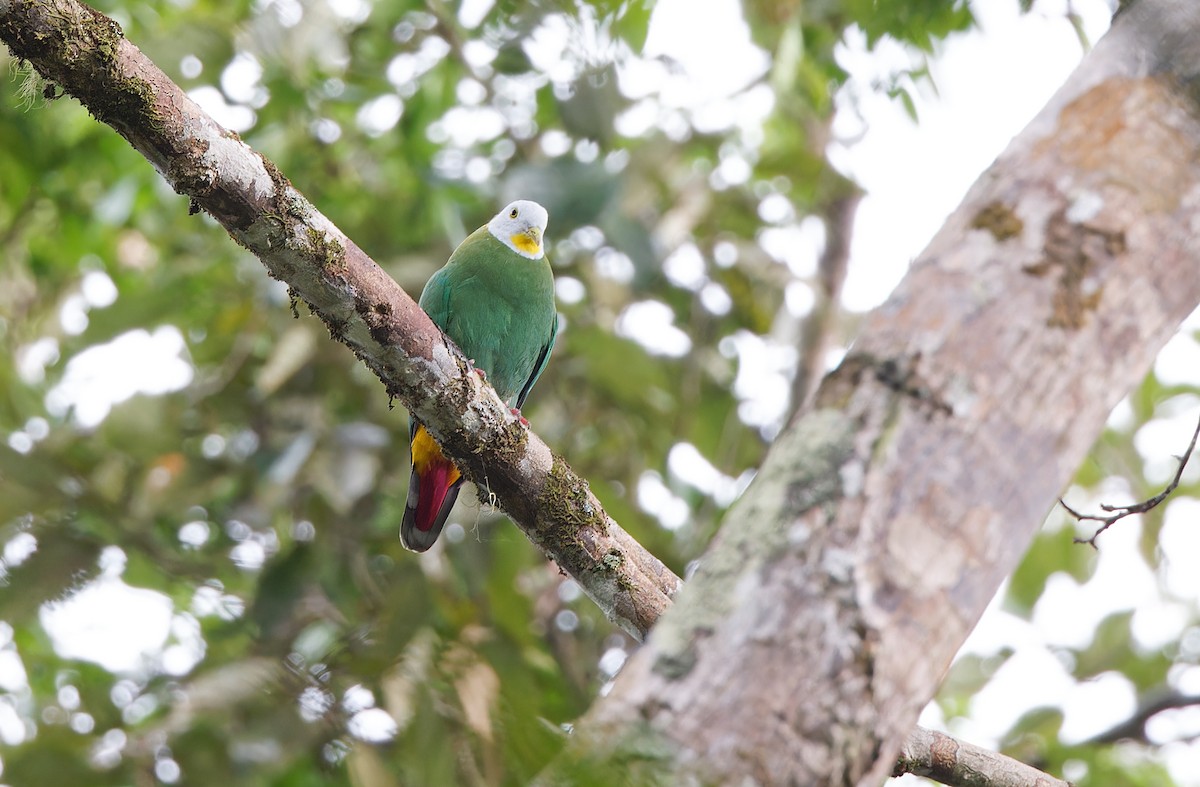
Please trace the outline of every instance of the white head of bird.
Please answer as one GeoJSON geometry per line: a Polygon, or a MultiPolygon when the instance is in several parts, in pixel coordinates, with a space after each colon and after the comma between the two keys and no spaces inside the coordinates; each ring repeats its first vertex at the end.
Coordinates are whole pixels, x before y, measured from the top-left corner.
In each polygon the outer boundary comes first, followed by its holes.
{"type": "Polygon", "coordinates": [[[516,200],[504,207],[487,225],[490,233],[508,247],[524,257],[531,259],[541,259],[544,255],[542,241],[548,222],[548,214],[545,208],[538,203],[528,200],[516,200]]]}

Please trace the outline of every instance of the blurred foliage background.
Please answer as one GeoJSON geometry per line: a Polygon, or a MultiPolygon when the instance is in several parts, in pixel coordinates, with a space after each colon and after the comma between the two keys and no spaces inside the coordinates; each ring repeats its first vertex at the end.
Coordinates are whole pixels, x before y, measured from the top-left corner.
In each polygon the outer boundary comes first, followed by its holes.
{"type": "MultiPolygon", "coordinates": [[[[392,409],[377,380],[307,314],[294,319],[285,290],[205,216],[194,216],[142,158],[70,99],[51,100],[3,50],[0,104],[0,762],[6,784],[523,784],[557,752],[572,722],[604,688],[633,645],[501,517],[466,493],[439,548],[419,557],[402,551],[396,535],[408,477],[405,412],[392,409]]],[[[788,251],[803,221],[824,218],[857,190],[825,160],[836,92],[845,78],[834,51],[847,32],[926,51],[973,20],[964,2],[747,0],[742,10],[759,68],[701,105],[679,99],[671,58],[642,56],[653,3],[631,0],[524,3],[286,0],[125,3],[93,3],[221,121],[278,164],[296,186],[415,296],[461,238],[517,195],[545,203],[563,323],[555,356],[524,411],[537,431],[583,475],[622,526],[682,575],[699,554],[793,407],[800,330],[824,294],[812,259],[788,251]]],[[[1016,754],[1058,772],[1066,761],[1082,763],[1082,784],[1158,784],[1166,771],[1155,757],[1057,743],[1054,709],[1039,710],[1017,722],[1007,739],[1016,754]]],[[[1183,638],[1152,651],[1135,647],[1123,612],[1072,658],[1078,680],[1116,669],[1147,696],[1166,687],[1172,665],[1197,658],[1183,638]]],[[[1061,527],[1048,530],[1010,585],[1011,608],[1028,616],[1051,575],[1087,578],[1095,559],[1061,527]]],[[[1142,477],[1127,435],[1172,394],[1150,379],[1136,399],[1133,427],[1110,435],[1084,484],[1100,483],[1097,465],[1142,477]]],[[[968,713],[970,699],[1012,652],[961,660],[938,704],[947,722],[968,713]]],[[[835,348],[852,338],[855,316],[843,313],[832,325],[835,348]]],[[[881,88],[903,98],[907,74],[881,88]]],[[[1142,544],[1147,563],[1155,554],[1153,525],[1142,544]]]]}

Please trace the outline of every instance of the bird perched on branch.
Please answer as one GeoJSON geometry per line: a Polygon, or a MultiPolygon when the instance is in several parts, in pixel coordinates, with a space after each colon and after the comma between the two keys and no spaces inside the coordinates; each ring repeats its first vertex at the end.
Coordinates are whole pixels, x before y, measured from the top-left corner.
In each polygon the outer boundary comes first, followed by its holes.
{"type": "MultiPolygon", "coordinates": [[[[547,363],[555,342],[557,326],[552,272],[543,248],[543,238],[548,222],[547,210],[535,202],[517,199],[463,241],[442,268],[430,278],[418,302],[436,324],[453,340],[516,415],[547,363]]],[[[403,545],[412,551],[424,552],[436,541],[456,500],[463,479],[457,467],[445,457],[424,426],[410,419],[410,453],[412,464],[409,491],[400,532],[403,545]]]]}

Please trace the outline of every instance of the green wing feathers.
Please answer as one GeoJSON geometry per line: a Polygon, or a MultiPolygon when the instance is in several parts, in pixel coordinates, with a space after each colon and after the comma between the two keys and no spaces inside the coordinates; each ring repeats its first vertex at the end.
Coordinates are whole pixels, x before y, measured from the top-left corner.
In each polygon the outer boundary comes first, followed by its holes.
{"type": "Polygon", "coordinates": [[[422,294],[419,304],[486,376],[509,407],[519,407],[544,369],[555,341],[557,326],[551,269],[546,259],[531,260],[512,252],[482,228],[471,235],[454,253],[445,267],[433,275],[422,294]]]}
{"type": "Polygon", "coordinates": [[[542,349],[533,371],[518,395],[515,406],[518,410],[522,408],[525,400],[546,366],[553,349],[557,332],[557,314],[555,314],[551,322],[551,328],[549,337],[542,349]]]}

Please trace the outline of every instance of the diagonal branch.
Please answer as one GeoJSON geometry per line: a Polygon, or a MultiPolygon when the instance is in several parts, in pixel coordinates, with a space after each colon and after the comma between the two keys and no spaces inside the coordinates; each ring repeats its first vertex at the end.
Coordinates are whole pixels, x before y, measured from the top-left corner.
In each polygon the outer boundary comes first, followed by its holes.
{"type": "Polygon", "coordinates": [[[282,280],[326,323],[332,336],[347,345],[382,381],[389,395],[399,399],[434,435],[468,478],[488,487],[505,510],[534,543],[571,575],[614,623],[641,640],[680,585],[680,580],[605,513],[586,482],[509,412],[488,384],[472,373],[464,356],[385,272],[299,193],[275,165],[207,115],[124,35],[115,21],[73,0],[0,0],[0,37],[15,57],[26,60],[45,78],[79,100],[99,120],[111,126],[149,160],[175,190],[215,218],[236,242],[256,255],[271,276],[282,280]]]}

